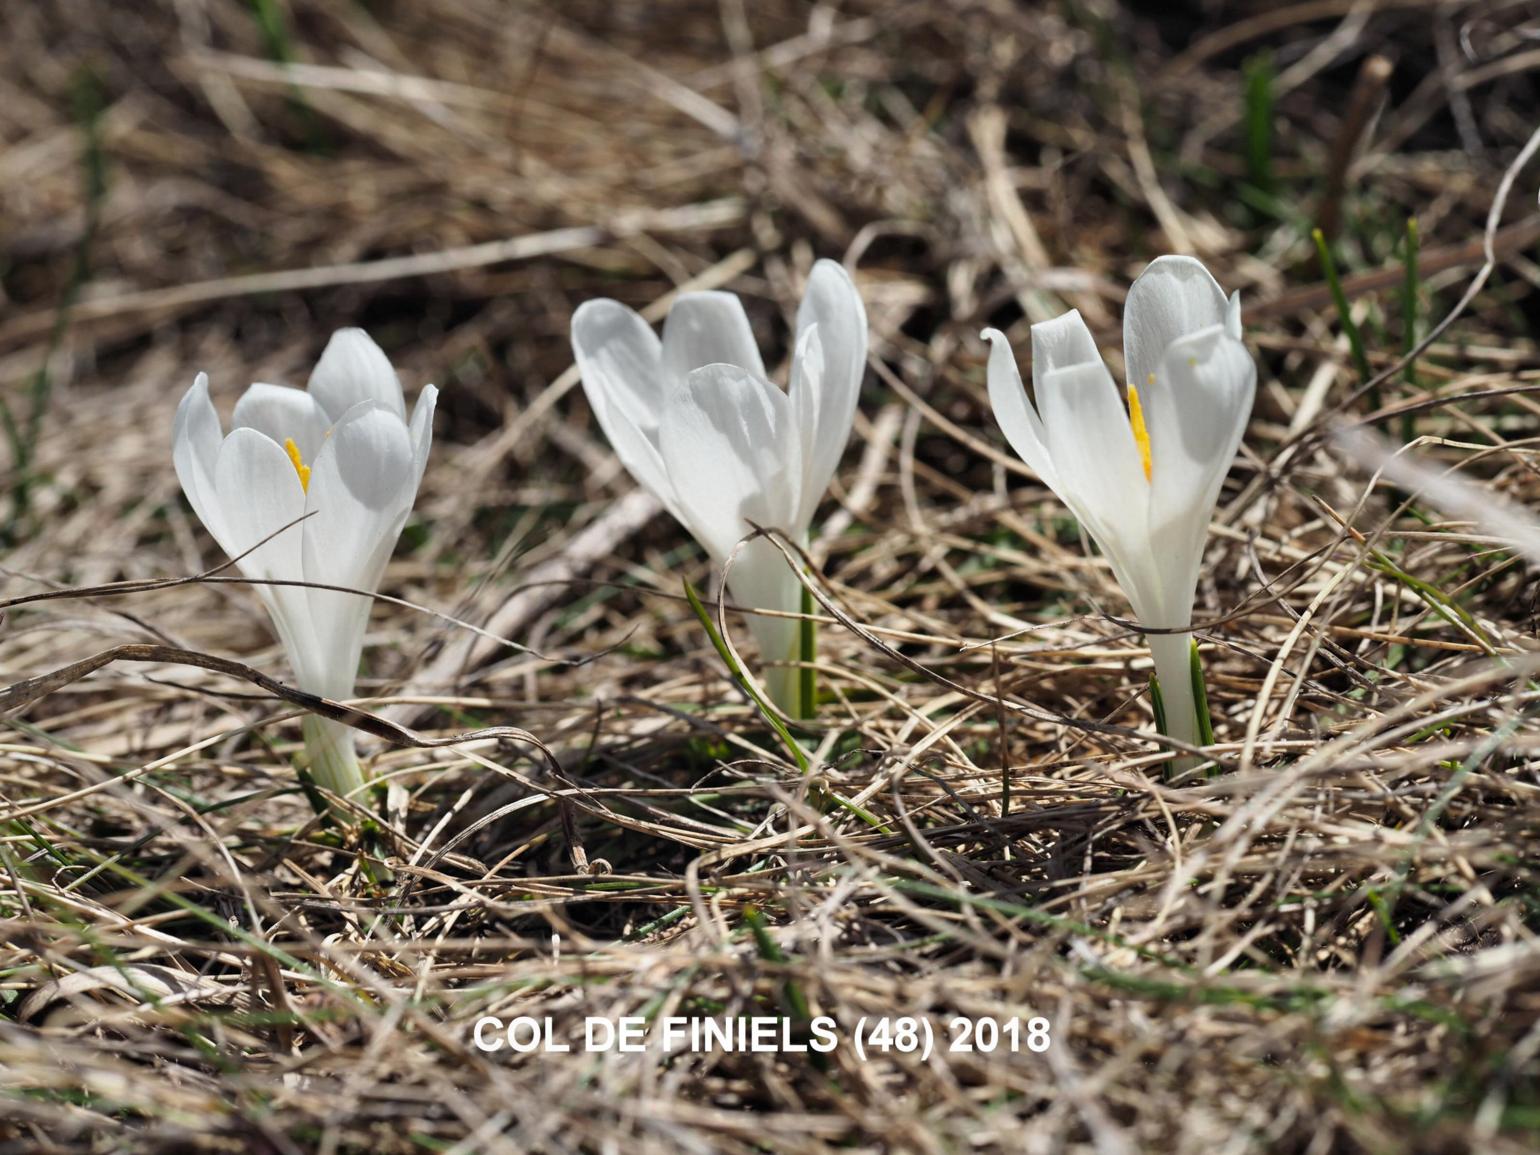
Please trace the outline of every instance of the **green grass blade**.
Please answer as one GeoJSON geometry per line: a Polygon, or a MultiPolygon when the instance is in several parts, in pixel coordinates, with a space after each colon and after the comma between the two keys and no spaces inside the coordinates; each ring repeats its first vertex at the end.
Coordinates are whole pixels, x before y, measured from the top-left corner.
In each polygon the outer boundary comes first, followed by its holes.
{"type": "Polygon", "coordinates": [[[716,627],[693,585],[686,578],[683,589],[687,600],[735,682],[751,700],[766,722],[781,740],[801,772],[808,773],[811,769],[806,753],[779,718],[776,712],[762,697],[742,669],[716,627]]]}
{"type": "Polygon", "coordinates": [[[1270,195],[1274,188],[1273,165],[1274,71],[1271,53],[1261,52],[1247,59],[1244,64],[1246,155],[1248,180],[1257,189],[1270,195]]]}
{"type": "Polygon", "coordinates": [[[1197,643],[1195,639],[1191,644],[1191,676],[1198,726],[1200,744],[1205,746],[1212,745],[1215,740],[1203,669],[1197,643]]]}
{"type": "MultiPolygon", "coordinates": [[[[283,12],[276,0],[250,0],[253,14],[271,60],[286,67],[297,63],[297,57],[283,12]]],[[[326,152],[328,143],[320,121],[303,88],[292,81],[288,86],[288,100],[302,124],[311,150],[320,153],[326,152]]]]}
{"type": "Polygon", "coordinates": [[[1409,588],[1436,613],[1452,625],[1463,625],[1490,652],[1495,652],[1492,641],[1470,613],[1453,601],[1433,584],[1408,573],[1400,567],[1386,554],[1378,550],[1370,550],[1368,564],[1372,568],[1409,588]]]}
{"type": "Polygon", "coordinates": [[[814,601],[811,590],[807,585],[803,585],[801,592],[801,611],[800,632],[799,705],[800,717],[809,719],[816,716],[817,682],[815,664],[817,649],[817,623],[812,616],[814,612],[814,601]]]}
{"type": "MultiPolygon", "coordinates": [[[[756,949],[762,959],[780,965],[787,965],[791,961],[779,947],[769,933],[767,926],[757,907],[747,905],[742,912],[744,920],[748,925],[756,943],[756,949]]],[[[789,977],[783,985],[782,989],[787,1007],[795,1019],[809,1021],[812,1017],[807,999],[799,984],[789,977]]]]}
{"type": "Polygon", "coordinates": [[[90,276],[91,255],[99,225],[101,207],[106,195],[106,164],[101,141],[100,120],[105,100],[95,75],[83,70],[74,77],[73,114],[83,138],[84,225],[75,251],[72,269],[56,312],[43,362],[33,377],[27,396],[27,416],[22,420],[7,402],[0,398],[0,423],[11,451],[15,477],[11,495],[12,512],[7,524],[0,528],[0,537],[11,543],[25,535],[24,523],[28,521],[32,483],[31,464],[42,428],[52,390],[51,363],[66,334],[73,305],[90,276]]]}
{"type": "Polygon", "coordinates": [[[1163,697],[1157,676],[1152,674],[1149,682],[1152,706],[1157,730],[1163,735],[1168,735],[1168,720],[1163,697]]]}
{"type": "MultiPolygon", "coordinates": [[[[751,700],[766,722],[778,736],[803,774],[811,773],[811,765],[804,750],[746,675],[721,636],[693,585],[687,579],[683,584],[687,600],[735,682],[751,700]]],[[[831,802],[882,833],[891,833],[891,829],[869,811],[834,791],[816,790],[813,799],[821,806],[831,802]]]]}
{"type": "MultiPolygon", "coordinates": [[[[1367,357],[1361,332],[1352,317],[1351,312],[1329,244],[1321,230],[1317,227],[1312,234],[1323,275],[1327,281],[1344,332],[1348,339],[1353,361],[1361,382],[1368,382],[1373,376],[1367,357]]],[[[1368,394],[1371,407],[1377,410],[1383,404],[1376,388],[1368,394]]]]}
{"type": "MultiPolygon", "coordinates": [[[[1158,676],[1152,673],[1149,682],[1151,701],[1157,731],[1163,736],[1169,737],[1168,718],[1158,676]]],[[[1161,764],[1162,777],[1169,778],[1175,773],[1175,760],[1169,760],[1161,764]]]]}
{"type": "MultiPolygon", "coordinates": [[[[1411,355],[1417,344],[1418,334],[1419,290],[1420,286],[1419,265],[1420,240],[1417,221],[1414,216],[1407,219],[1403,253],[1403,279],[1400,302],[1403,326],[1403,355],[1408,359],[1403,371],[1403,379],[1408,386],[1415,388],[1417,383],[1415,360],[1411,355]]],[[[1408,443],[1416,437],[1414,414],[1408,413],[1403,416],[1401,433],[1403,441],[1408,443]]]]}

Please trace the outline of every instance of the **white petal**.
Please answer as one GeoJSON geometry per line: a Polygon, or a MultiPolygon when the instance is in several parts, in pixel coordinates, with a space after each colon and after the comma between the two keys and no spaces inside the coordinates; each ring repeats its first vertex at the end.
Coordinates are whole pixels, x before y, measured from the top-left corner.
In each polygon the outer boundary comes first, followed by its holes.
{"type": "Polygon", "coordinates": [[[224,436],[220,421],[210,398],[207,375],[200,372],[179,403],[175,414],[172,437],[174,466],[184,492],[195,513],[216,540],[222,540],[223,522],[216,496],[215,468],[224,436]]]}
{"type": "Polygon", "coordinates": [[[434,417],[438,392],[436,386],[429,384],[424,387],[413,410],[409,430],[415,469],[414,496],[423,476],[431,447],[434,417]]]}
{"type": "Polygon", "coordinates": [[[295,468],[287,453],[267,436],[249,428],[236,429],[223,440],[215,466],[215,494],[223,524],[219,543],[232,558],[240,557],[238,568],[249,576],[301,579],[298,529],[283,532],[259,548],[252,549],[271,534],[301,517],[305,511],[304,491],[295,468]]]}
{"type": "Polygon", "coordinates": [[[730,365],[710,365],[694,372],[669,399],[660,429],[660,450],[684,523],[720,565],[738,541],[750,531],[749,521],[796,534],[800,528],[794,523],[800,506],[801,461],[800,438],[786,395],[771,382],[730,365]]]}
{"type": "Polygon", "coordinates": [[[311,376],[308,389],[335,423],[356,404],[368,400],[378,401],[404,421],[405,407],[399,379],[385,353],[362,329],[348,328],[334,332],[311,376]]]}
{"type": "Polygon", "coordinates": [[[645,319],[631,309],[612,299],[598,299],[585,302],[574,312],[571,324],[571,344],[587,391],[602,387],[608,398],[608,408],[619,413],[644,430],[655,434],[659,413],[667,392],[661,370],[661,343],[645,319]]]}
{"type": "MultiPolygon", "coordinates": [[[[314,513],[304,522],[303,551],[306,580],[373,592],[378,585],[415,496],[417,469],[408,428],[393,412],[379,404],[365,402],[348,411],[334,429],[313,464],[305,511],[314,513]]],[[[317,692],[346,697],[352,690],[372,599],[336,591],[308,590],[322,683],[317,692]]]]}
{"type": "Polygon", "coordinates": [[[795,350],[788,399],[792,420],[798,431],[802,463],[799,505],[788,530],[800,536],[805,533],[839,463],[852,423],[856,390],[848,390],[848,397],[837,396],[830,381],[828,361],[822,343],[820,326],[814,324],[801,331],[795,350]]]}
{"type": "Polygon", "coordinates": [[[1241,340],[1243,336],[1243,328],[1241,314],[1241,305],[1239,289],[1231,294],[1226,312],[1225,327],[1227,335],[1236,340],[1241,340]]]}
{"type": "Polygon", "coordinates": [[[766,377],[765,369],[747,317],[738,296],[726,292],[712,291],[683,294],[673,303],[665,323],[661,352],[663,379],[666,388],[672,389],[683,383],[692,371],[712,364],[734,365],[759,378],[766,377]]]}
{"type": "Polygon", "coordinates": [[[677,504],[658,451],[658,420],[665,401],[660,341],[641,315],[613,300],[599,299],[583,303],[573,315],[571,333],[573,350],[590,408],[618,458],[637,482],[652,493],[677,516],[677,504]]]}
{"type": "Polygon", "coordinates": [[[318,401],[306,391],[290,387],[256,382],[238,400],[233,415],[233,426],[256,429],[282,447],[287,438],[294,441],[303,461],[308,463],[314,459],[332,422],[318,401]]]}
{"type": "Polygon", "coordinates": [[[391,548],[415,496],[416,465],[408,427],[387,408],[368,401],[350,410],[334,429],[313,464],[305,510],[315,512],[305,523],[306,575],[312,580],[373,590],[383,566],[374,555],[381,543],[391,548]]]}
{"type": "Polygon", "coordinates": [[[1152,583],[1153,565],[1148,539],[1149,484],[1143,474],[1142,461],[1117,389],[1103,361],[1053,368],[1036,379],[1035,386],[1050,453],[1059,477],[1054,490],[1076,515],[1107,557],[1122,588],[1141,618],[1159,593],[1152,583]]]}
{"type": "Polygon", "coordinates": [[[1092,334],[1077,310],[1072,309],[1059,317],[1032,325],[1030,330],[1032,349],[1032,371],[1035,389],[1046,373],[1062,368],[1102,361],[1092,334]]]}
{"type": "Polygon", "coordinates": [[[831,260],[822,259],[814,263],[797,315],[795,336],[799,340],[806,329],[815,324],[820,328],[827,377],[838,376],[840,387],[857,391],[865,372],[868,340],[867,318],[863,302],[851,277],[841,265],[831,260]]]}
{"type": "Polygon", "coordinates": [[[1228,335],[1221,324],[1173,342],[1152,382],[1139,388],[1151,444],[1154,499],[1157,504],[1177,505],[1212,504],[1237,451],[1249,417],[1255,393],[1256,366],[1243,344],[1228,335]]]}
{"type": "Polygon", "coordinates": [[[1142,389],[1150,373],[1158,371],[1167,349],[1177,339],[1225,321],[1229,306],[1221,289],[1202,263],[1188,256],[1162,256],[1148,265],[1130,288],[1124,307],[1124,344],[1127,379],[1142,389]]]}
{"type": "Polygon", "coordinates": [[[1163,610],[1167,620],[1147,624],[1180,627],[1190,622],[1192,597],[1215,504],[1246,427],[1254,399],[1256,372],[1253,360],[1240,342],[1228,335],[1224,322],[1173,342],[1152,382],[1140,387],[1152,454],[1151,532],[1165,578],[1167,603],[1163,610]]]}
{"type": "Polygon", "coordinates": [[[984,329],[980,336],[991,344],[987,370],[988,390],[991,406],[997,421],[1016,454],[1051,488],[1058,488],[1058,475],[1053,466],[1042,421],[1028,396],[1008,339],[998,329],[984,329]]]}
{"type": "MultiPolygon", "coordinates": [[[[222,443],[215,469],[215,490],[223,528],[216,536],[229,556],[240,558],[236,566],[248,578],[299,581],[305,579],[301,548],[302,528],[294,523],[305,513],[305,495],[294,466],[286,452],[271,439],[251,428],[235,429],[222,443]],[[271,536],[265,544],[252,548],[271,536]]],[[[301,684],[313,689],[316,671],[312,633],[304,590],[300,587],[261,585],[253,586],[267,607],[301,684]]]]}
{"type": "MultiPolygon", "coordinates": [[[[1082,501],[1106,488],[1115,495],[1107,503],[1124,511],[1131,504],[1142,506],[1147,488],[1127,412],[1089,330],[1076,309],[1057,318],[1031,326],[1034,390],[1039,421],[1035,428],[1046,447],[1059,483],[1054,489],[1068,502],[1072,493],[1082,501]]],[[[1002,367],[1014,367],[1008,360],[1002,367]]]]}
{"type": "Polygon", "coordinates": [[[847,444],[865,372],[868,338],[866,313],[860,295],[846,270],[835,261],[819,260],[813,268],[797,314],[795,344],[789,394],[802,433],[804,474],[800,522],[806,527],[827,489],[847,444]],[[817,330],[817,347],[811,346],[807,335],[817,330]]]}

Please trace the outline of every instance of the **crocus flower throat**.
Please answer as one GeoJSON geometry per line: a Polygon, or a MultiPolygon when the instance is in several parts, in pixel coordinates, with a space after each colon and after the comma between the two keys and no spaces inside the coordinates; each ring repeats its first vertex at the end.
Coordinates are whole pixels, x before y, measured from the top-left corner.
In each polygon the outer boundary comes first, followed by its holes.
{"type": "Polygon", "coordinates": [[[283,447],[289,458],[293,464],[303,491],[308,493],[311,473],[310,467],[304,464],[301,453],[294,440],[290,437],[284,440],[283,447]]]}
{"type": "MultiPolygon", "coordinates": [[[[1146,482],[1153,482],[1152,460],[1149,435],[1145,421],[1138,391],[1133,382],[1129,382],[1127,391],[1131,429],[1140,455],[1142,468],[1146,482]]],[[[1153,372],[1148,379],[1150,386],[1155,383],[1153,372]]]]}

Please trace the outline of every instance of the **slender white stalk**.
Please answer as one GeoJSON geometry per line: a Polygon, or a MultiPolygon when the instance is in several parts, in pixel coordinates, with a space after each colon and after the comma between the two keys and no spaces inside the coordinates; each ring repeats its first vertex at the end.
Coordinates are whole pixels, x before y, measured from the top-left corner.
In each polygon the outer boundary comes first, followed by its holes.
{"type": "Polygon", "coordinates": [[[1191,633],[1146,634],[1154,661],[1155,671],[1165,712],[1167,736],[1192,745],[1200,745],[1200,732],[1193,686],[1191,649],[1193,640],[1191,633]]]}
{"type": "MultiPolygon", "coordinates": [[[[783,712],[793,719],[810,717],[809,704],[802,701],[801,690],[801,670],[794,666],[774,665],[765,670],[766,687],[771,698],[783,712]]],[[[767,655],[768,659],[784,662],[796,662],[800,656],[799,651],[794,649],[782,656],[767,655]]]]}
{"type": "Polygon", "coordinates": [[[364,785],[365,777],[356,752],[355,731],[346,725],[318,715],[306,715],[302,721],[302,731],[311,775],[318,785],[340,796],[356,796],[354,792],[364,785]]]}

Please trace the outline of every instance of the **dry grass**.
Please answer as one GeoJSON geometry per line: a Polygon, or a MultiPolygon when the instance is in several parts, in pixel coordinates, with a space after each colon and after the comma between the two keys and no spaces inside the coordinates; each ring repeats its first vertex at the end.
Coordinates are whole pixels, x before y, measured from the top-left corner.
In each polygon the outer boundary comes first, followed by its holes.
{"type": "MultiPolygon", "coordinates": [[[[1534,585],[1515,556],[1367,481],[1318,435],[1370,412],[1307,232],[1323,211],[1341,220],[1336,250],[1376,372],[1404,349],[1399,238],[1408,214],[1421,223],[1423,332],[1474,277],[1496,184],[1534,128],[1537,11],[1519,2],[1171,5],[952,3],[344,3],[340,0],[49,0],[0,14],[0,389],[15,423],[4,474],[6,595],[198,574],[223,560],[182,502],[169,460],[170,412],[200,367],[226,405],[249,379],[302,380],[332,327],[363,323],[394,357],[409,387],[443,387],[434,459],[385,592],[491,628],[529,650],[491,644],[397,601],[377,605],[362,687],[371,708],[432,738],[518,725],[551,750],[500,737],[423,748],[365,739],[382,792],[372,832],[319,824],[296,783],[297,710],[238,675],[173,662],[120,660],[56,686],[12,716],[0,745],[0,1149],[7,1151],[674,1151],[1521,1152],[1540,1138],[1540,818],[1534,585]],[[734,688],[679,591],[709,568],[679,528],[632,491],[574,387],[566,324],[577,302],[607,294],[660,314],[681,286],[737,290],[774,353],[814,255],[844,256],[870,304],[875,365],[817,551],[833,610],[821,632],[825,699],[808,778],[734,688]],[[1147,660],[1119,593],[1055,498],[1004,451],[985,402],[978,334],[1079,307],[1115,357],[1123,286],[1151,255],[1193,250],[1244,297],[1262,375],[1250,437],[1223,497],[1198,603],[1218,730],[1217,773],[1162,782],[1145,691],[1147,660]],[[564,1036],[586,1015],[779,1014],[798,993],[818,1015],[1047,1015],[1054,1027],[1047,1055],[675,1055],[480,1055],[469,1037],[480,1014],[552,1016],[564,1036]],[[1276,126],[1264,161],[1243,94],[1260,49],[1271,51],[1276,126]],[[1382,92],[1362,60],[1378,48],[1394,63],[1382,92]],[[878,827],[824,802],[856,799],[878,827]]],[[[1429,451],[1521,502],[1539,499],[1534,168],[1519,173],[1483,292],[1379,400],[1444,445],[1429,451]]],[[[179,648],[287,675],[257,601],[241,583],[202,582],[12,607],[0,638],[0,678],[17,682],[122,645],[179,648]]]]}

